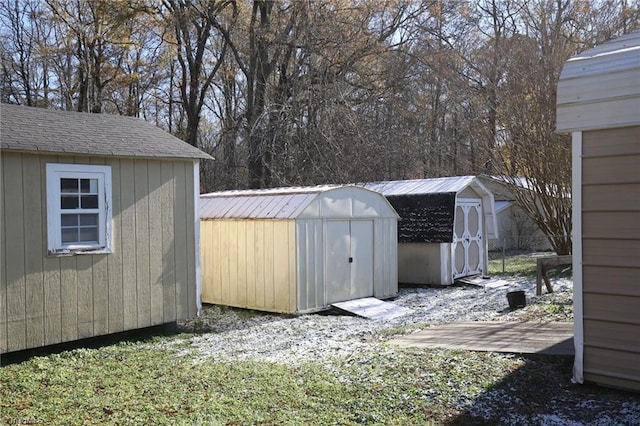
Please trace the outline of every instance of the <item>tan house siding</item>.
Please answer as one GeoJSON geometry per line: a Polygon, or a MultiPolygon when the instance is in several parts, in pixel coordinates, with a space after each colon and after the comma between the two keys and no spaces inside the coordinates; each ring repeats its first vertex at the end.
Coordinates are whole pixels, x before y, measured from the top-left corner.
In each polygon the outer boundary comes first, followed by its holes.
{"type": "Polygon", "coordinates": [[[583,132],[582,171],[582,220],[583,278],[584,374],[585,380],[633,389],[640,391],[640,278],[640,126],[623,128],[583,132]]]}
{"type": "Polygon", "coordinates": [[[192,237],[194,228],[193,173],[194,162],[189,159],[176,161],[37,155],[4,151],[0,157],[1,169],[0,228],[0,352],[8,352],[161,324],[196,315],[195,244],[192,237]],[[47,255],[46,163],[110,164],[112,171],[112,191],[113,253],[54,257],[47,255]]]}

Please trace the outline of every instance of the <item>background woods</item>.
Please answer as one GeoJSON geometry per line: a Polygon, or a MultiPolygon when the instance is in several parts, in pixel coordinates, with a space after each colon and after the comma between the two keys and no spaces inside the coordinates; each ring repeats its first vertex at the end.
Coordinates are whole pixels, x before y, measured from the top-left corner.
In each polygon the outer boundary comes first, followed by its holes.
{"type": "MultiPolygon", "coordinates": [[[[529,190],[518,193],[529,214],[552,235],[567,235],[570,230],[570,139],[555,133],[555,90],[561,67],[570,56],[640,26],[640,0],[480,0],[471,2],[456,0],[161,0],[8,0],[0,4],[0,101],[58,109],[140,116],[215,156],[216,160],[202,165],[202,191],[237,188],[350,182],[484,173],[526,177],[529,190]]],[[[566,239],[558,242],[557,250],[568,251],[566,239]]]]}

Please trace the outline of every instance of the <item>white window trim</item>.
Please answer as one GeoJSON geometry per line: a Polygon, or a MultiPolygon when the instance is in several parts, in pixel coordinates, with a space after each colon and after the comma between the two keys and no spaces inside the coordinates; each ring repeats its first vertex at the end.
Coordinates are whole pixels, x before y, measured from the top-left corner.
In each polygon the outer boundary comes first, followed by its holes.
{"type": "Polygon", "coordinates": [[[111,199],[112,195],[111,178],[111,167],[102,165],[47,163],[46,168],[47,196],[47,218],[48,254],[54,256],[81,254],[111,253],[112,245],[112,218],[111,199]],[[87,178],[98,179],[99,183],[99,217],[98,244],[78,244],[70,245],[62,243],[60,192],[60,178],[87,178]]]}

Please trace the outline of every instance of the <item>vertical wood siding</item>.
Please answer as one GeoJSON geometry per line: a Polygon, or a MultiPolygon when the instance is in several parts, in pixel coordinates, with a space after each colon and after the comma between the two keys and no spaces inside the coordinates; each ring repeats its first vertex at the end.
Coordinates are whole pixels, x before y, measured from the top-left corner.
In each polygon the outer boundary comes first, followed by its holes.
{"type": "Polygon", "coordinates": [[[294,220],[204,220],[200,222],[201,242],[202,298],[203,302],[276,312],[289,313],[296,313],[296,277],[295,224],[294,220]]]}
{"type": "MultiPolygon", "coordinates": [[[[5,236],[6,232],[5,223],[5,215],[4,196],[0,195],[0,353],[6,352],[7,348],[7,291],[6,263],[5,256],[5,236]]],[[[6,194],[6,190],[4,186],[4,161],[2,157],[0,157],[0,194],[6,194]]]]}
{"type": "Polygon", "coordinates": [[[196,276],[195,268],[193,163],[189,161],[170,161],[35,155],[5,152],[0,155],[0,219],[0,353],[9,352],[145,327],[196,316],[196,276]],[[46,166],[49,162],[111,165],[112,172],[113,253],[56,257],[47,256],[46,166]]]}
{"type": "Polygon", "coordinates": [[[582,179],[582,222],[584,330],[584,380],[610,385],[640,390],[640,325],[640,220],[640,126],[618,129],[583,132],[582,179]]]}
{"type": "Polygon", "coordinates": [[[0,284],[6,291],[6,309],[3,314],[6,318],[7,336],[7,350],[11,350],[11,348],[22,349],[27,347],[26,291],[25,246],[25,227],[20,218],[24,216],[23,203],[23,179],[22,158],[15,162],[3,155],[2,159],[3,187],[2,195],[4,199],[3,231],[5,246],[3,250],[5,261],[5,273],[3,277],[7,281],[0,284]]]}

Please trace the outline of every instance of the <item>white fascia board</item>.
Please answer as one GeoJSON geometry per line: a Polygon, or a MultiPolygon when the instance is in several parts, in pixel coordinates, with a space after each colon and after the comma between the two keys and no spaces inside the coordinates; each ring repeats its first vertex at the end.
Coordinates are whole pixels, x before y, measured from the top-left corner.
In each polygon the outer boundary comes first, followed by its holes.
{"type": "Polygon", "coordinates": [[[194,222],[195,264],[196,294],[197,317],[201,315],[202,307],[202,280],[200,258],[201,251],[200,242],[200,194],[199,161],[194,161],[193,173],[194,187],[194,222]]]}
{"type": "Polygon", "coordinates": [[[573,381],[577,383],[584,383],[584,334],[583,311],[583,280],[582,257],[582,153],[582,132],[572,132],[572,222],[573,272],[573,301],[574,323],[574,338],[575,354],[573,372],[573,381]]]}

